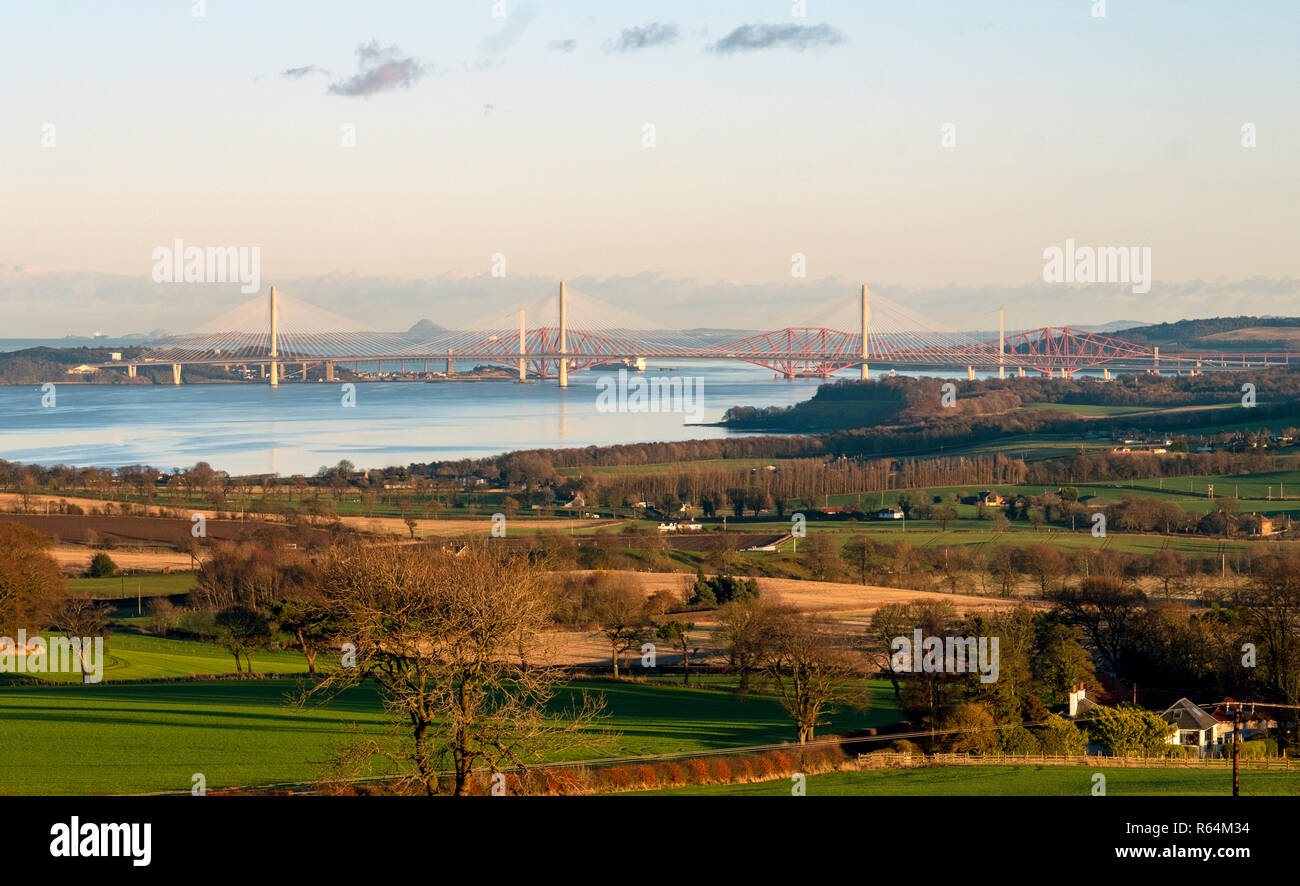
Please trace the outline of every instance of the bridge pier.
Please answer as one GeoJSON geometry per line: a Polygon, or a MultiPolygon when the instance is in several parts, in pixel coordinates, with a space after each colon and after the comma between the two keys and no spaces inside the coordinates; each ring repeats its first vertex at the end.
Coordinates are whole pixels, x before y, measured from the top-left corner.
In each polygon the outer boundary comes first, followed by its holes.
{"type": "Polygon", "coordinates": [[[453,349],[448,348],[448,356],[446,362],[446,375],[450,376],[454,374],[454,361],[452,355],[454,353],[453,349]]]}
{"type": "Polygon", "coordinates": [[[128,372],[128,378],[137,378],[137,368],[135,364],[128,364],[127,368],[128,372]]]}
{"type": "Polygon", "coordinates": [[[324,365],[324,371],[325,381],[330,382],[335,381],[335,363],[326,361],[324,365]]]}
{"type": "Polygon", "coordinates": [[[1026,377],[1026,372],[1024,367],[1020,366],[1018,369],[1018,376],[1022,378],[1026,377]]]}
{"type": "Polygon", "coordinates": [[[968,366],[967,369],[968,376],[968,380],[975,380],[975,374],[972,366],[968,366]]]}
{"type": "Polygon", "coordinates": [[[173,362],[172,367],[173,385],[181,385],[181,364],[173,362]]]}

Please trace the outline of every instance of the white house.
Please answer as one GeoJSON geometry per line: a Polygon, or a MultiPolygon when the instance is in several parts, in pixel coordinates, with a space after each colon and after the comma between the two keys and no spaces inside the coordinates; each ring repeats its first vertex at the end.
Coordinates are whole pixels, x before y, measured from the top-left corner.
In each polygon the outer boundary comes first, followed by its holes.
{"type": "Polygon", "coordinates": [[[1213,750],[1220,741],[1221,733],[1219,721],[1186,698],[1181,698],[1159,715],[1175,727],[1175,733],[1166,741],[1176,745],[1197,747],[1200,755],[1205,755],[1213,750]]]}

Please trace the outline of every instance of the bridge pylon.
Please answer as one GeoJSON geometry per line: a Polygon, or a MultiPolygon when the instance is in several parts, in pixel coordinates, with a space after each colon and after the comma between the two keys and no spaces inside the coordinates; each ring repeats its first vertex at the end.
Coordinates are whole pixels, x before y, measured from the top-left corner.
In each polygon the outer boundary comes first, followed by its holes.
{"type": "Polygon", "coordinates": [[[269,353],[270,359],[270,378],[269,383],[271,387],[278,387],[279,380],[278,376],[279,366],[276,360],[278,353],[278,325],[277,292],[276,287],[272,284],[269,295],[269,322],[270,336],[269,353]]]}
{"type": "Polygon", "coordinates": [[[861,356],[862,360],[860,372],[860,380],[867,380],[869,376],[868,360],[869,356],[869,343],[868,336],[870,312],[868,299],[869,295],[867,284],[863,283],[861,290],[861,356]]]}

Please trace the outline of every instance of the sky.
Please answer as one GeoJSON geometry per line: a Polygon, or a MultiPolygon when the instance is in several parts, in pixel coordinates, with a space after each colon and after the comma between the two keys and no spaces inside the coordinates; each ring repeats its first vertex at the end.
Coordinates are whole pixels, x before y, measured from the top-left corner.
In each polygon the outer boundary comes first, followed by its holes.
{"type": "Polygon", "coordinates": [[[457,327],[548,293],[562,277],[592,296],[669,326],[779,327],[852,300],[861,282],[949,328],[990,328],[999,305],[1015,327],[1238,314],[1299,314],[1300,149],[1300,5],[1290,0],[1107,0],[1102,18],[1095,0],[805,0],[655,0],[459,0],[455,2],[140,0],[126,4],[85,2],[5,3],[0,9],[0,299],[8,337],[191,330],[249,297],[237,284],[155,283],[153,250],[173,244],[258,249],[261,293],[272,284],[378,329],[402,329],[422,318],[457,327]],[[1044,250],[1067,243],[1151,249],[1152,288],[1044,282],[1044,250]]]}

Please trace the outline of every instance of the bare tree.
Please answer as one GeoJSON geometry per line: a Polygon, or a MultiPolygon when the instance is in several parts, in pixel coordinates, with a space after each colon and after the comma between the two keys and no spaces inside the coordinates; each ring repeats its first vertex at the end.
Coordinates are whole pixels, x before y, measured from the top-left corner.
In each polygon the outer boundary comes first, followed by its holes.
{"type": "Polygon", "coordinates": [[[601,574],[593,591],[592,608],[601,635],[609,645],[615,681],[620,678],[620,660],[624,652],[639,648],[648,636],[652,626],[645,610],[646,598],[643,592],[601,574]]]}
{"type": "Polygon", "coordinates": [[[766,671],[777,691],[784,708],[795,724],[800,744],[814,740],[815,728],[826,724],[826,717],[840,705],[851,701],[863,705],[865,697],[861,689],[854,686],[854,677],[861,677],[861,668],[842,631],[836,632],[828,625],[787,608],[773,623],[772,638],[766,671]]]}
{"type": "MultiPolygon", "coordinates": [[[[53,625],[55,629],[74,637],[85,638],[102,637],[110,621],[111,607],[85,597],[68,597],[54,616],[53,625]]],[[[79,652],[79,664],[84,682],[86,672],[85,649],[81,648],[79,652]]]]}
{"type": "Polygon", "coordinates": [[[409,725],[412,743],[407,751],[370,742],[350,758],[359,762],[379,753],[408,769],[408,777],[432,796],[438,785],[438,761],[451,762],[454,795],[468,795],[476,765],[498,772],[510,766],[525,770],[558,745],[593,744],[597,739],[582,734],[600,713],[604,703],[583,693],[565,713],[549,711],[560,675],[550,669],[523,666],[516,658],[521,644],[536,645],[553,607],[546,562],[511,556],[498,548],[473,543],[456,554],[427,546],[354,546],[334,551],[323,570],[322,593],[338,624],[339,637],[354,646],[355,663],[331,672],[303,696],[330,696],[368,679],[374,681],[394,718],[409,725]]]}

